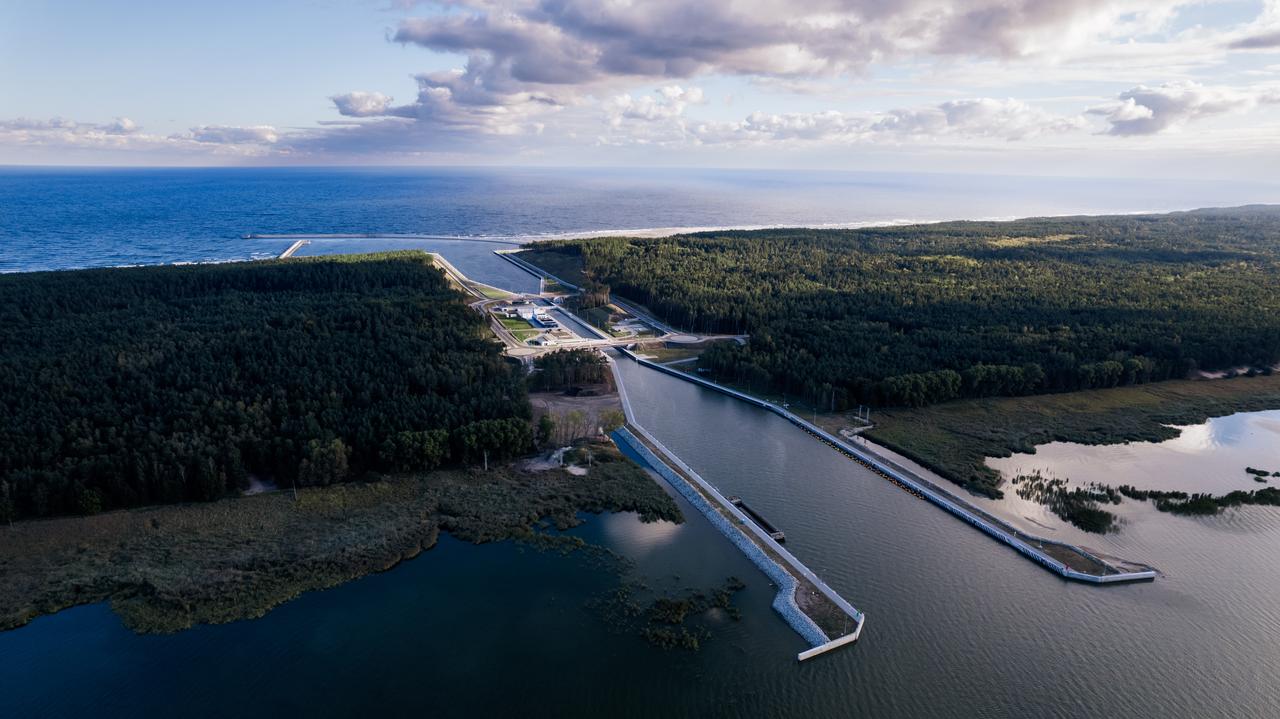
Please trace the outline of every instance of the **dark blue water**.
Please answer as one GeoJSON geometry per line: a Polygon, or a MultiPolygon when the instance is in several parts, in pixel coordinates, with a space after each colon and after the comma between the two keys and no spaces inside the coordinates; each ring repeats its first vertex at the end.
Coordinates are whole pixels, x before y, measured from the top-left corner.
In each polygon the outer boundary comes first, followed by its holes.
{"type": "Polygon", "coordinates": [[[1280,201],[1280,188],[1274,185],[1215,182],[1021,178],[906,174],[775,171],[399,169],[365,170],[303,169],[0,169],[0,271],[240,259],[278,255],[290,242],[241,239],[246,234],[383,233],[516,238],[591,231],[681,227],[804,226],[909,220],[971,219],[1049,214],[1145,211],[1280,201]]]}

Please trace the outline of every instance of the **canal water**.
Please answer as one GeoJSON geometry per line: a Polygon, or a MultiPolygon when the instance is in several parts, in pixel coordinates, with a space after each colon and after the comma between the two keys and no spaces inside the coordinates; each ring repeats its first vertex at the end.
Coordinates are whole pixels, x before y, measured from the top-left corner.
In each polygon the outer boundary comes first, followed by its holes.
{"type": "MultiPolygon", "coordinates": [[[[787,533],[787,547],[868,616],[866,633],[852,651],[840,651],[812,665],[779,669],[773,680],[780,711],[877,716],[1275,716],[1280,702],[1280,578],[1275,570],[1280,538],[1280,511],[1249,507],[1219,518],[1145,517],[1106,537],[1065,531],[1053,535],[1156,566],[1164,573],[1155,583],[1102,587],[1067,582],[828,449],[776,415],[625,360],[619,365],[638,420],[722,492],[740,495],[787,533]]],[[[1135,503],[1133,511],[1155,515],[1155,509],[1135,503]]]]}
{"type": "MultiPolygon", "coordinates": [[[[862,469],[771,413],[624,360],[618,364],[639,422],[723,492],[739,495],[786,533],[788,548],[868,617],[859,643],[802,665],[794,657],[806,645],[769,608],[775,588],[684,501],[686,524],[642,524],[632,513],[592,517],[574,533],[629,560],[621,575],[580,554],[537,553],[509,543],[473,547],[444,536],[437,548],[390,570],[289,602],[257,620],[201,627],[169,636],[133,636],[103,604],[70,609],[0,636],[0,717],[172,716],[180,705],[184,716],[499,716],[534,713],[552,716],[1059,717],[1099,716],[1274,717],[1280,704],[1280,579],[1275,556],[1280,544],[1280,512],[1250,507],[1218,518],[1169,518],[1135,502],[1124,531],[1104,538],[1055,527],[1056,536],[1157,566],[1164,575],[1155,583],[1101,588],[1063,581],[941,511],[862,469]],[[585,606],[631,580],[669,591],[718,586],[730,574],[744,579],[741,622],[720,619],[701,652],[659,651],[585,606]]],[[[455,251],[444,256],[479,281],[501,284],[455,251]]]]}

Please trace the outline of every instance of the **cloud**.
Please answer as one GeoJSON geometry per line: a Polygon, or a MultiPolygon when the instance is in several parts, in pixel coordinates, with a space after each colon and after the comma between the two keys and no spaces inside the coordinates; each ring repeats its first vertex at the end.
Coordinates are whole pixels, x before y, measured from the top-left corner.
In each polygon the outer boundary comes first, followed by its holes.
{"type": "Polygon", "coordinates": [[[703,73],[790,76],[843,72],[889,56],[962,54],[1003,58],[1025,56],[1100,34],[1147,29],[1168,21],[1174,8],[1190,0],[897,0],[792,0],[788,2],[689,2],[682,0],[601,3],[596,0],[462,0],[422,4],[452,8],[459,11],[401,21],[393,40],[445,52],[492,58],[490,81],[547,84],[583,84],[609,77],[684,78],[703,73]]]}
{"type": "Polygon", "coordinates": [[[636,98],[629,93],[616,96],[605,104],[606,115],[611,126],[617,127],[627,120],[639,120],[649,122],[670,120],[681,116],[689,104],[700,104],[704,102],[703,91],[699,88],[684,88],[674,85],[659,88],[653,95],[646,95],[636,98]]]}
{"type": "Polygon", "coordinates": [[[1247,36],[1229,43],[1228,47],[1232,49],[1250,50],[1259,49],[1280,49],[1280,30],[1272,32],[1247,36]]]}
{"type": "Polygon", "coordinates": [[[647,97],[636,100],[627,95],[615,99],[608,117],[611,128],[624,131],[604,139],[604,143],[617,145],[631,142],[665,144],[738,144],[793,143],[924,142],[973,138],[1002,141],[1016,141],[1042,135],[1059,134],[1083,130],[1087,126],[1083,118],[1059,116],[1018,100],[983,98],[950,101],[937,105],[893,110],[877,113],[847,113],[833,110],[808,113],[770,113],[757,111],[738,122],[696,122],[684,117],[678,102],[663,102],[647,97]]]}
{"type": "Polygon", "coordinates": [[[1246,112],[1263,103],[1280,102],[1280,91],[1270,88],[1237,89],[1226,87],[1211,87],[1192,82],[1175,82],[1153,87],[1139,86],[1120,94],[1116,101],[1089,110],[1090,114],[1102,116],[1110,125],[1105,134],[1116,136],[1135,136],[1152,135],[1175,129],[1189,122],[1217,115],[1246,112]]]}
{"type": "MultiPolygon", "coordinates": [[[[359,118],[404,118],[432,125],[445,132],[508,135],[540,132],[542,124],[534,120],[537,115],[559,109],[564,103],[550,94],[541,91],[515,89],[509,92],[498,88],[512,86],[487,83],[482,78],[489,74],[490,66],[485,58],[475,58],[466,68],[415,75],[419,94],[414,102],[403,105],[393,105],[391,97],[375,92],[358,91],[330,97],[341,115],[359,118]]],[[[399,126],[394,124],[379,128],[379,135],[388,128],[399,126]]],[[[350,135],[361,131],[357,129],[345,134],[350,135]]]]}
{"type": "Polygon", "coordinates": [[[46,120],[36,120],[25,118],[17,118],[9,120],[0,120],[0,132],[13,134],[22,133],[85,137],[102,136],[121,136],[133,134],[140,129],[136,123],[127,117],[118,117],[107,123],[90,123],[78,122],[62,118],[54,118],[46,120]]]}
{"type": "Polygon", "coordinates": [[[145,132],[138,124],[126,117],[119,117],[104,123],[75,121],[63,118],[39,119],[20,118],[0,120],[0,146],[8,146],[30,151],[39,148],[60,153],[75,152],[112,152],[117,151],[188,157],[219,155],[230,157],[263,155],[280,140],[280,134],[270,126],[241,127],[219,126],[202,126],[191,128],[188,132],[166,135],[145,132]]]}
{"type": "MultiPolygon", "coordinates": [[[[745,0],[738,2],[659,0],[602,3],[597,0],[454,0],[422,3],[442,12],[401,20],[391,38],[396,42],[467,57],[466,70],[425,89],[443,91],[419,94],[416,112],[404,107],[396,114],[460,125],[465,114],[477,115],[475,127],[511,133],[514,125],[505,118],[495,123],[493,107],[518,108],[527,116],[580,103],[584,95],[607,96],[640,82],[684,80],[705,75],[736,75],[791,84],[866,72],[873,63],[893,59],[970,57],[1006,60],[1066,52],[1082,42],[1148,32],[1168,22],[1175,8],[1192,0],[863,0],[791,0],[786,3],[745,0]],[[485,102],[467,101],[467,95],[488,98],[485,102]]],[[[631,111],[659,110],[653,105],[631,111]]]]}
{"type": "Polygon", "coordinates": [[[331,100],[340,114],[347,117],[368,117],[385,115],[391,106],[393,98],[378,92],[353,91],[348,93],[331,96],[331,100]]]}
{"type": "Polygon", "coordinates": [[[1013,140],[1020,140],[1044,134],[1056,134],[1082,129],[1085,123],[1078,117],[1062,117],[1015,99],[978,98],[947,102],[925,109],[891,111],[873,126],[876,131],[908,135],[955,135],[1013,140]]]}
{"type": "Polygon", "coordinates": [[[268,126],[252,126],[248,127],[215,125],[194,127],[185,135],[172,136],[176,140],[183,140],[188,139],[200,143],[231,145],[244,144],[272,144],[278,141],[279,135],[274,127],[268,126]]]}

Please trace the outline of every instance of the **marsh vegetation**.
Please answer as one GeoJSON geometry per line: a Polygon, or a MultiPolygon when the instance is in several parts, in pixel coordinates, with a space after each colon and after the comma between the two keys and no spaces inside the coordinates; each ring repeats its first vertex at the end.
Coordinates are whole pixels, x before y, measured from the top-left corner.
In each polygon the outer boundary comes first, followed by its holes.
{"type": "Polygon", "coordinates": [[[298,494],[279,492],[211,502],[109,512],[90,517],[21,522],[0,530],[0,628],[18,627],[34,617],[79,604],[109,600],[126,625],[139,632],[171,632],[199,623],[217,623],[258,616],[304,591],[329,587],[368,573],[384,570],[433,546],[440,530],[474,543],[517,539],[534,546],[560,550],[580,548],[580,539],[543,533],[578,526],[582,512],[635,511],[643,521],[684,521],[676,504],[644,471],[621,455],[609,442],[590,445],[595,461],[583,476],[555,468],[531,472],[515,465],[483,470],[444,470],[298,490],[298,494]]]}

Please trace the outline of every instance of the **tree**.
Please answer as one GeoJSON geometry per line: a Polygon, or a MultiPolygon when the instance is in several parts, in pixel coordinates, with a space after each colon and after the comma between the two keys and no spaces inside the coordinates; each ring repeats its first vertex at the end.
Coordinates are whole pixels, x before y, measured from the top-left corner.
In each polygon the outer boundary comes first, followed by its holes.
{"type": "Polygon", "coordinates": [[[504,459],[526,452],[532,444],[532,433],[528,422],[513,418],[506,419],[483,420],[465,425],[455,432],[455,440],[464,459],[470,462],[483,462],[486,469],[490,459],[504,459]]]}
{"type": "Polygon", "coordinates": [[[606,433],[610,433],[626,424],[626,419],[625,415],[622,411],[614,409],[604,411],[600,417],[601,429],[606,433]]]}
{"type": "Polygon", "coordinates": [[[365,475],[369,471],[421,471],[466,460],[452,448],[452,431],[471,422],[494,419],[527,420],[530,414],[524,377],[484,335],[488,327],[421,252],[293,260],[0,275],[0,481],[8,482],[15,519],[96,511],[159,503],[213,500],[247,485],[250,474],[275,481],[281,486],[331,483],[365,475]]]}
{"type": "Polygon", "coordinates": [[[536,440],[539,445],[545,446],[552,441],[556,429],[556,425],[549,412],[541,416],[538,422],[536,434],[536,440]]]}
{"type": "Polygon", "coordinates": [[[345,480],[349,470],[348,463],[350,451],[342,439],[334,439],[328,442],[312,439],[306,446],[298,471],[298,482],[304,486],[325,486],[345,480]]]}
{"type": "Polygon", "coordinates": [[[437,468],[447,458],[449,449],[449,438],[447,430],[429,430],[400,432],[387,438],[379,449],[379,459],[382,466],[389,471],[397,472],[426,471],[437,468]]]}
{"type": "Polygon", "coordinates": [[[11,486],[8,481],[0,481],[0,521],[11,526],[16,516],[16,508],[12,499],[11,486]]]}
{"type": "Polygon", "coordinates": [[[101,492],[95,488],[82,488],[78,492],[76,502],[77,510],[81,515],[90,516],[100,513],[103,509],[101,492]]]}
{"type": "Polygon", "coordinates": [[[1280,210],[1241,208],[1170,215],[1032,219],[1006,223],[973,222],[849,230],[720,231],[662,238],[581,239],[541,244],[534,259],[560,254],[583,265],[583,273],[615,295],[647,306],[658,318],[692,331],[749,334],[746,343],[716,342],[699,357],[699,369],[758,393],[800,396],[819,406],[877,403],[926,404],[959,397],[1018,395],[1142,383],[1180,377],[1195,369],[1226,370],[1241,366],[1264,373],[1280,356],[1280,242],[1280,210]],[[951,393],[951,376],[930,376],[942,370],[961,374],[958,394],[951,393]]]}

